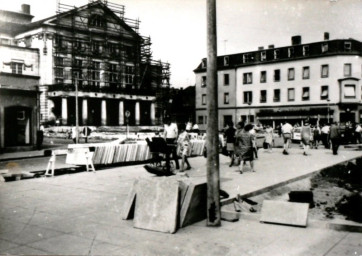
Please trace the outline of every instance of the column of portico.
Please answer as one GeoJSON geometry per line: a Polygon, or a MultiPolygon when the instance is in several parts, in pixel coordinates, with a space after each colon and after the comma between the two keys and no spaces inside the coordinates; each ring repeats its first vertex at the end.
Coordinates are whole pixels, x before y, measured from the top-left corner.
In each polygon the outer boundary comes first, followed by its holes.
{"type": "Polygon", "coordinates": [[[83,125],[87,125],[88,117],[88,106],[87,99],[85,98],[83,98],[82,105],[82,123],[83,125]]]}
{"type": "Polygon", "coordinates": [[[153,102],[151,102],[150,111],[151,125],[155,125],[155,103],[153,102]]]}
{"type": "Polygon", "coordinates": [[[107,113],[106,104],[106,100],[103,99],[101,103],[101,124],[102,126],[106,126],[107,124],[107,113]]]}
{"type": "Polygon", "coordinates": [[[63,97],[61,101],[61,116],[62,120],[61,120],[63,125],[67,125],[68,119],[67,102],[67,98],[63,97]]]}
{"type": "Polygon", "coordinates": [[[136,101],[135,108],[135,124],[138,125],[140,124],[140,102],[138,101],[136,101]]]}
{"type": "Polygon", "coordinates": [[[124,101],[121,100],[119,103],[119,123],[120,127],[122,125],[124,125],[124,101]]]}

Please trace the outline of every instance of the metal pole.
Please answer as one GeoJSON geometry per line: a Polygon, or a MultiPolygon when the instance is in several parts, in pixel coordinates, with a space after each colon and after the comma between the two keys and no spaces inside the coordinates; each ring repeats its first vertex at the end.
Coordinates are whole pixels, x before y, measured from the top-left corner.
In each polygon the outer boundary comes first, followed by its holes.
{"type": "Polygon", "coordinates": [[[79,140],[79,124],[78,107],[78,80],[79,79],[75,78],[75,110],[76,114],[75,112],[76,130],[76,144],[78,144],[79,140]]]}
{"type": "Polygon", "coordinates": [[[330,99],[327,99],[328,109],[328,122],[326,123],[330,123],[330,110],[329,105],[330,99]]]}
{"type": "Polygon", "coordinates": [[[208,94],[207,109],[208,122],[207,129],[207,207],[207,226],[221,226],[220,200],[219,191],[220,187],[219,170],[219,154],[218,149],[219,145],[218,122],[218,109],[217,86],[217,41],[216,18],[216,0],[207,0],[207,49],[208,55],[207,62],[207,96],[208,94]]]}

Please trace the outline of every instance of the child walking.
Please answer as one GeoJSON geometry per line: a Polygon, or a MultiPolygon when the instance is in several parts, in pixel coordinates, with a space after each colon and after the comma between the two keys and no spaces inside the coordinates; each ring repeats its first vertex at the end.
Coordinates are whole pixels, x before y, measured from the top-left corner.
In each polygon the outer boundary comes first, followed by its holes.
{"type": "Polygon", "coordinates": [[[186,129],[185,125],[181,124],[179,128],[180,132],[179,136],[177,141],[179,149],[179,154],[181,157],[182,158],[180,172],[186,171],[185,170],[184,168],[185,162],[187,166],[186,170],[191,170],[191,166],[188,160],[188,156],[190,152],[190,137],[186,129]]]}

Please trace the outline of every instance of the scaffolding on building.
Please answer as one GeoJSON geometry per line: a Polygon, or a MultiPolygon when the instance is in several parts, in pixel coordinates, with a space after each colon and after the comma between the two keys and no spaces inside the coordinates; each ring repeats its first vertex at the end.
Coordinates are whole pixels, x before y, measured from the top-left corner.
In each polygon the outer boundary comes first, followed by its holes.
{"type": "Polygon", "coordinates": [[[78,90],[82,91],[112,93],[119,93],[145,95],[156,95],[156,104],[160,105],[159,94],[163,94],[165,88],[170,86],[170,64],[152,60],[151,43],[151,37],[144,37],[139,34],[139,27],[140,21],[125,18],[125,7],[105,0],[90,0],[86,6],[77,7],[65,4],[57,0],[57,17],[55,23],[55,40],[53,45],[55,83],[52,90],[73,91],[77,82],[78,90]],[[101,8],[96,8],[98,4],[101,8]]]}

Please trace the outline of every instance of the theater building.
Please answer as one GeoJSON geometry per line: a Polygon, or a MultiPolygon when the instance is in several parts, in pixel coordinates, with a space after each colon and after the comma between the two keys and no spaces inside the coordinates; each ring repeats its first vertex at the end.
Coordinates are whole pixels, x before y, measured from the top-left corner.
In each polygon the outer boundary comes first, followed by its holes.
{"type": "MultiPolygon", "coordinates": [[[[361,90],[362,50],[362,42],[352,39],[329,39],[329,33],[325,33],[323,42],[303,43],[301,36],[292,36],[291,46],[277,47],[269,45],[267,49],[260,47],[255,51],[222,56],[217,57],[218,75],[218,107],[219,129],[223,128],[228,121],[238,122],[242,120],[246,122],[277,125],[286,120],[293,124],[302,124],[303,120],[309,118],[315,123],[317,119],[322,123],[334,120],[340,122],[362,122],[361,90]]],[[[207,99],[207,85],[206,76],[207,62],[205,58],[194,71],[196,78],[196,119],[201,129],[206,129],[207,119],[206,103],[207,99]]]]}
{"type": "MultiPolygon", "coordinates": [[[[16,32],[11,39],[15,46],[38,50],[40,67],[39,71],[40,105],[40,117],[42,122],[58,121],[63,125],[74,125],[76,121],[76,109],[78,109],[78,115],[79,125],[107,126],[132,125],[154,125],[162,122],[163,112],[163,102],[159,100],[165,90],[169,89],[169,64],[152,60],[151,48],[151,41],[149,37],[144,37],[139,34],[139,21],[124,18],[125,8],[121,5],[114,4],[108,1],[92,1],[86,5],[79,7],[68,6],[58,1],[57,14],[39,21],[25,23],[20,27],[16,27],[16,32]]],[[[30,16],[30,6],[27,12],[30,16]]]]}

